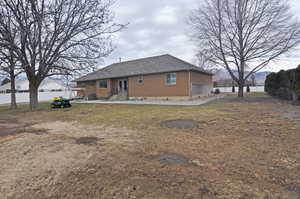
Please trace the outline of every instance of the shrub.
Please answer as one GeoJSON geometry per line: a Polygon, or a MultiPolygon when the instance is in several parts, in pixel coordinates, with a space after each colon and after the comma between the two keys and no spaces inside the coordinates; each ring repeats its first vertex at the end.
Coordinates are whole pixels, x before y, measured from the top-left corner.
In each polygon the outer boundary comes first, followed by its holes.
{"type": "Polygon", "coordinates": [[[290,100],[292,99],[292,95],[289,89],[287,88],[282,87],[280,88],[276,91],[276,96],[282,99],[290,100]]]}
{"type": "Polygon", "coordinates": [[[298,95],[300,96],[300,64],[297,69],[293,70],[293,74],[290,75],[292,76],[291,79],[293,79],[294,89],[294,90],[297,94],[298,95]]]}
{"type": "Polygon", "coordinates": [[[286,71],[282,70],[280,72],[276,73],[272,73],[267,76],[265,84],[265,91],[269,94],[273,96],[276,96],[282,99],[292,100],[295,101],[299,100],[300,96],[300,66],[299,64],[298,68],[286,71]]]}
{"type": "Polygon", "coordinates": [[[279,77],[277,73],[272,73],[268,75],[265,82],[265,92],[269,93],[270,95],[275,96],[276,94],[276,90],[279,89],[278,78],[279,80],[278,76],[279,77]]]}

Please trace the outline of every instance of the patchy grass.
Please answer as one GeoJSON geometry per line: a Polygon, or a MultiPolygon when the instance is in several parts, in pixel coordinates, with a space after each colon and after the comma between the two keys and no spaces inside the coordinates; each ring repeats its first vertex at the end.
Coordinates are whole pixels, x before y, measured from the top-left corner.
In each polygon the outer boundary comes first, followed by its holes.
{"type": "Polygon", "coordinates": [[[111,105],[89,104],[74,104],[72,109],[59,109],[51,110],[49,103],[41,103],[38,110],[34,112],[29,111],[26,106],[27,105],[20,106],[18,110],[10,110],[6,108],[0,109],[4,114],[19,117],[25,117],[31,120],[42,122],[46,120],[51,121],[59,120],[68,121],[80,121],[81,123],[99,125],[106,125],[118,127],[127,127],[137,129],[143,129],[149,126],[159,126],[160,122],[164,120],[181,119],[195,119],[203,122],[215,119],[219,117],[227,116],[227,113],[221,112],[215,108],[222,105],[222,103],[215,102],[207,106],[201,106],[197,107],[193,106],[189,107],[169,106],[129,105],[111,105]]]}
{"type": "MultiPolygon", "coordinates": [[[[300,108],[261,94],[252,94],[243,101],[232,96],[215,101],[206,105],[189,107],[167,106],[76,104],[70,109],[50,110],[50,104],[42,103],[38,112],[29,112],[25,105],[15,112],[0,106],[0,117],[10,116],[12,122],[18,125],[31,124],[23,134],[0,137],[0,198],[117,198],[171,199],[216,198],[277,198],[298,199],[300,195],[300,143],[300,108]],[[182,120],[201,122],[198,127],[189,129],[163,128],[161,122],[171,120],[182,120]],[[90,142],[94,144],[78,144],[78,140],[90,142]],[[43,128],[48,133],[42,134],[43,128]],[[35,130],[42,133],[34,134],[35,130]],[[294,117],[285,117],[290,114],[294,117]]],[[[16,127],[8,122],[0,119],[0,127],[11,130],[16,127]]]]}
{"type": "Polygon", "coordinates": [[[255,97],[269,97],[269,95],[267,93],[263,92],[250,92],[252,93],[247,94],[249,93],[246,93],[246,96],[255,97]]]}

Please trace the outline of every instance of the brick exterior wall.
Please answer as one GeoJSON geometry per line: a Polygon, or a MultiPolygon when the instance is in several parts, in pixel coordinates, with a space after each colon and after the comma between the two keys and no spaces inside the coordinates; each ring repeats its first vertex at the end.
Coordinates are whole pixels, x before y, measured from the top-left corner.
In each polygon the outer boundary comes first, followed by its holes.
{"type": "Polygon", "coordinates": [[[96,86],[95,81],[90,81],[86,82],[77,82],[77,87],[79,88],[83,88],[86,90],[78,92],[78,94],[76,95],[81,96],[86,96],[93,93],[96,93],[96,86]]]}
{"type": "Polygon", "coordinates": [[[108,79],[110,80],[107,80],[107,88],[100,88],[100,80],[97,80],[96,83],[96,94],[97,98],[109,98],[112,94],[112,80],[108,79]]]}
{"type": "MultiPolygon", "coordinates": [[[[202,84],[207,85],[212,87],[213,85],[212,76],[203,74],[198,72],[188,71],[184,71],[182,72],[176,72],[177,76],[177,80],[176,85],[166,85],[166,76],[168,73],[157,74],[151,75],[146,75],[142,76],[144,81],[142,84],[138,83],[140,76],[128,77],[128,97],[186,97],[192,95],[192,84],[202,84]]],[[[118,88],[118,79],[108,80],[108,88],[100,88],[100,80],[95,81],[83,82],[77,82],[77,87],[81,88],[85,88],[84,94],[87,95],[94,93],[96,93],[97,98],[110,98],[114,93],[112,92],[118,88]]]]}
{"type": "Polygon", "coordinates": [[[211,75],[207,75],[197,72],[192,71],[190,72],[191,74],[191,83],[200,84],[207,84],[213,86],[213,79],[212,81],[213,76],[211,75]]]}
{"type": "Polygon", "coordinates": [[[211,75],[206,75],[199,72],[190,71],[191,85],[191,91],[190,95],[193,96],[208,96],[210,95],[212,90],[213,90],[213,76],[211,75]]]}
{"type": "Polygon", "coordinates": [[[112,80],[107,80],[107,88],[100,88],[100,80],[96,80],[98,81],[79,82],[77,82],[77,86],[78,88],[82,88],[86,89],[83,91],[79,91],[77,95],[80,96],[87,96],[91,94],[96,94],[96,97],[99,98],[108,98],[111,96],[112,92],[112,80]]]}
{"type": "Polygon", "coordinates": [[[176,72],[177,76],[177,81],[176,85],[167,85],[166,82],[166,75],[167,73],[162,74],[148,75],[144,75],[143,77],[144,81],[143,84],[139,84],[138,81],[139,77],[137,76],[133,77],[129,77],[128,81],[129,83],[128,97],[160,97],[171,96],[169,97],[178,96],[189,96],[189,91],[188,78],[189,80],[188,72],[176,72]]]}

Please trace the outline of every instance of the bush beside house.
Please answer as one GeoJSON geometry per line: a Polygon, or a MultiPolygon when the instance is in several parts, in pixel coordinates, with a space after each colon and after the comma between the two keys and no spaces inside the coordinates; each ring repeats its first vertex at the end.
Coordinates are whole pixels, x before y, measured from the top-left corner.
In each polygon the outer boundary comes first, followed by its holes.
{"type": "Polygon", "coordinates": [[[299,104],[300,102],[300,66],[299,64],[298,68],[286,71],[282,70],[280,72],[276,73],[272,73],[267,76],[265,84],[265,91],[270,95],[278,97],[282,99],[290,100],[294,102],[299,104]]]}

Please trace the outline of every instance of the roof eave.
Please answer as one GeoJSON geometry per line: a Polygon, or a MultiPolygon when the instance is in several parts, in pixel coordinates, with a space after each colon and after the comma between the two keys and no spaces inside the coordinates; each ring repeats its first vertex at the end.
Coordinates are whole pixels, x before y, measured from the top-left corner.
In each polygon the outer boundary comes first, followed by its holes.
{"type": "Polygon", "coordinates": [[[189,71],[194,71],[207,75],[213,76],[214,74],[207,72],[194,69],[190,69],[189,71]]]}
{"type": "Polygon", "coordinates": [[[129,77],[140,76],[147,75],[151,75],[165,73],[179,72],[184,71],[193,71],[201,73],[207,75],[213,76],[213,74],[211,73],[206,72],[194,69],[177,69],[179,70],[174,70],[158,72],[148,73],[135,74],[129,75],[119,76],[115,76],[100,78],[94,78],[82,80],[80,78],[76,80],[72,80],[75,82],[81,82],[94,81],[98,80],[113,79],[129,77]]]}

